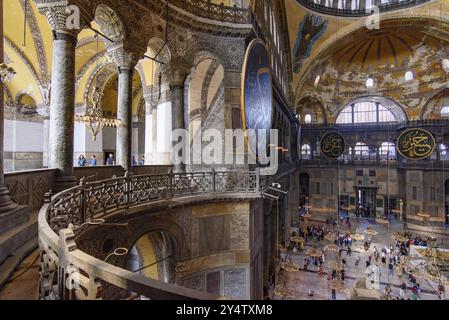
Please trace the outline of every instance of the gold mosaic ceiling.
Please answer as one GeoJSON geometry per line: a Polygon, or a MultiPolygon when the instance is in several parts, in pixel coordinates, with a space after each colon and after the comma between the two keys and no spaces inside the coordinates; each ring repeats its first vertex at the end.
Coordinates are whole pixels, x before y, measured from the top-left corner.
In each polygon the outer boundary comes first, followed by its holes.
{"type": "Polygon", "coordinates": [[[400,29],[392,27],[379,30],[375,30],[359,32],[350,36],[331,54],[330,59],[337,70],[341,73],[349,71],[369,72],[390,71],[401,71],[415,68],[418,69],[423,65],[423,61],[413,61],[415,56],[419,55],[419,50],[428,50],[427,55],[434,55],[447,47],[447,43],[430,35],[426,34],[423,30],[419,30],[412,28],[404,28],[400,29]],[[409,64],[415,62],[412,66],[409,64]]]}

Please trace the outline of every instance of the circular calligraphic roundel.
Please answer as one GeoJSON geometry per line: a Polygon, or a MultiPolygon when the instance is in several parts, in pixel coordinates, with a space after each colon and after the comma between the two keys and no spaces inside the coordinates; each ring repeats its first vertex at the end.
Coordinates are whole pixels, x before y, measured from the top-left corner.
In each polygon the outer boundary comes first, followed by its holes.
{"type": "Polygon", "coordinates": [[[273,97],[272,80],[270,70],[270,60],[264,42],[258,39],[254,39],[250,44],[246,52],[242,76],[242,104],[241,102],[243,127],[248,138],[249,149],[253,154],[258,155],[258,147],[264,140],[268,146],[269,141],[269,133],[272,126],[273,106],[273,97]]]}
{"type": "Polygon", "coordinates": [[[346,147],[346,143],[343,137],[340,133],[336,132],[327,132],[321,139],[320,146],[322,154],[331,159],[336,159],[340,157],[344,152],[346,147]]]}
{"type": "Polygon", "coordinates": [[[401,133],[397,140],[396,147],[398,152],[404,157],[411,160],[421,160],[426,158],[430,156],[434,151],[436,146],[436,142],[434,136],[428,131],[423,129],[417,128],[411,128],[413,129],[408,129],[401,133]]]}

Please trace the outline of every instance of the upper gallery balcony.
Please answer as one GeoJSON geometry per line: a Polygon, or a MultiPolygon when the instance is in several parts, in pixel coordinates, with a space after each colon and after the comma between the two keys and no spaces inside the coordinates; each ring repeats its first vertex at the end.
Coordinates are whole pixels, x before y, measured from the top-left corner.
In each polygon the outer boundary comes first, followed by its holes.
{"type": "Polygon", "coordinates": [[[366,16],[371,15],[376,5],[379,9],[379,12],[383,12],[403,9],[428,2],[431,0],[297,0],[299,3],[307,8],[321,13],[339,16],[366,16]]]}
{"type": "Polygon", "coordinates": [[[245,24],[249,23],[249,12],[248,8],[249,4],[249,0],[171,0],[169,3],[181,9],[198,17],[205,18],[211,20],[230,23],[241,24],[245,24]]]}

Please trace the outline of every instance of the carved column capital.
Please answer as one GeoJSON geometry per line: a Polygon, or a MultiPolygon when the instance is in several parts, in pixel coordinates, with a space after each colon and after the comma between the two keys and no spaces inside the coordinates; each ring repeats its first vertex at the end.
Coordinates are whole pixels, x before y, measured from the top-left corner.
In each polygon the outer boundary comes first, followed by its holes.
{"type": "Polygon", "coordinates": [[[189,70],[186,66],[178,64],[172,64],[169,69],[165,72],[167,80],[170,86],[170,88],[180,87],[184,87],[185,80],[189,72],[189,70]]]}
{"type": "Polygon", "coordinates": [[[115,44],[109,45],[107,47],[108,54],[111,59],[116,65],[120,70],[133,70],[136,66],[139,60],[139,54],[130,50],[126,49],[124,43],[115,44]]]}
{"type": "Polygon", "coordinates": [[[54,0],[34,0],[37,6],[39,13],[45,15],[52,30],[54,31],[56,39],[66,36],[76,39],[78,34],[82,30],[84,23],[78,7],[69,5],[68,1],[54,0]]]}

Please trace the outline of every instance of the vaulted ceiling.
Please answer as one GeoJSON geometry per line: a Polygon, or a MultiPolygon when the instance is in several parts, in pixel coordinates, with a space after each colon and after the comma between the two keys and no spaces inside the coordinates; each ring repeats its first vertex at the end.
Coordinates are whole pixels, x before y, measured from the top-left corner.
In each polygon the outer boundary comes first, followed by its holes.
{"type": "Polygon", "coordinates": [[[381,95],[396,101],[406,110],[410,119],[418,118],[425,104],[436,94],[449,86],[447,74],[442,65],[442,60],[449,57],[449,39],[448,24],[441,19],[449,12],[449,1],[438,0],[415,7],[380,14],[380,20],[364,17],[338,17],[315,12],[302,6],[295,0],[285,0],[294,71],[293,84],[295,109],[301,108],[300,102],[306,97],[313,97],[322,103],[330,122],[347,103],[362,96],[381,95]],[[373,78],[375,86],[371,88],[366,87],[367,78],[373,78]],[[410,70],[414,78],[408,81],[404,74],[410,70]]]}
{"type": "MultiPolygon", "coordinates": [[[[4,5],[4,28],[5,60],[17,73],[13,80],[6,85],[5,100],[7,106],[14,106],[20,95],[26,94],[33,98],[37,107],[43,109],[48,108],[48,90],[51,80],[52,50],[52,33],[45,16],[39,13],[34,1],[14,0],[5,0],[4,5]],[[24,23],[26,11],[26,31],[24,23]]],[[[85,104],[90,91],[99,79],[103,81],[100,86],[105,87],[106,82],[110,81],[111,77],[116,76],[116,70],[112,62],[106,54],[104,42],[101,36],[98,42],[93,31],[85,28],[78,36],[78,42],[76,50],[76,104],[81,105],[85,104]]],[[[150,60],[142,60],[136,73],[134,85],[139,87],[134,89],[136,95],[133,106],[133,112],[136,116],[141,108],[143,96],[142,87],[140,78],[145,79],[144,84],[147,87],[152,84],[153,64],[150,60]]],[[[103,107],[106,112],[116,112],[116,102],[113,91],[105,91],[104,103],[103,107]]],[[[99,26],[93,20],[92,25],[95,29],[100,30],[99,26]]]]}

